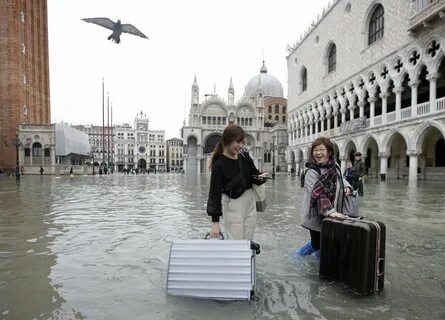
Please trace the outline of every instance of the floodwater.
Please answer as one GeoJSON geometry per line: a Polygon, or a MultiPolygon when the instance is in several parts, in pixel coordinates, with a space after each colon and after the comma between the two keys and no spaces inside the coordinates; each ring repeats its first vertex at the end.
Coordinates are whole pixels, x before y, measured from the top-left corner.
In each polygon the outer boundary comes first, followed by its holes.
{"type": "Polygon", "coordinates": [[[372,219],[383,221],[387,227],[385,290],[379,294],[366,297],[358,296],[339,284],[318,280],[318,262],[311,255],[295,263],[288,256],[308,239],[308,232],[299,226],[298,206],[301,196],[298,178],[278,175],[276,181],[267,181],[269,211],[259,214],[255,240],[263,248],[257,259],[257,284],[256,297],[253,301],[221,302],[170,296],[166,294],[166,277],[170,244],[175,239],[199,239],[210,229],[210,219],[206,216],[205,207],[209,178],[205,175],[159,174],[125,176],[118,174],[111,176],[61,176],[23,176],[19,183],[8,177],[0,177],[0,319],[9,319],[269,319],[445,319],[445,183],[421,182],[411,185],[407,181],[367,182],[360,214],[372,219]]]}

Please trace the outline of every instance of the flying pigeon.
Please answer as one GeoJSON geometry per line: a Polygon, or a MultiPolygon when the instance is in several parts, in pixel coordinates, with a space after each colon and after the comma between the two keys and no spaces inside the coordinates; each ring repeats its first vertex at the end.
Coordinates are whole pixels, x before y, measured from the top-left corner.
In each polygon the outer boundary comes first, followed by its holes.
{"type": "Polygon", "coordinates": [[[106,39],[113,41],[118,44],[120,43],[120,36],[123,32],[132,34],[143,38],[148,39],[144,34],[131,24],[121,24],[121,20],[119,20],[115,23],[108,18],[99,17],[97,18],[85,18],[81,20],[89,23],[93,23],[111,30],[113,31],[111,35],[106,39]]]}

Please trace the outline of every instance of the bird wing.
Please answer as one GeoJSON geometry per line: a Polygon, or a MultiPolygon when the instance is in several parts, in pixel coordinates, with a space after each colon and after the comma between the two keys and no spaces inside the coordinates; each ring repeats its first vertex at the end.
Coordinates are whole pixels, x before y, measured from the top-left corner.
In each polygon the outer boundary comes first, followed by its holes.
{"type": "Polygon", "coordinates": [[[93,23],[111,30],[113,30],[114,24],[114,22],[108,18],[99,17],[97,18],[87,18],[81,19],[84,21],[89,23],[93,23]]]}
{"type": "Polygon", "coordinates": [[[144,38],[148,39],[148,37],[142,33],[142,32],[132,25],[130,24],[122,24],[122,32],[130,33],[131,34],[144,38]]]}

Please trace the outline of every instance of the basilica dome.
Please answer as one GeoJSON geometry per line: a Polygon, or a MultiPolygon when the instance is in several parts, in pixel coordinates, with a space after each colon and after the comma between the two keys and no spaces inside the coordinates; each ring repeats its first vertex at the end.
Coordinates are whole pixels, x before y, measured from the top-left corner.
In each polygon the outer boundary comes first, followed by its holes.
{"type": "Polygon", "coordinates": [[[282,85],[278,79],[271,75],[267,74],[267,69],[263,60],[263,64],[260,70],[260,74],[255,76],[249,81],[245,87],[245,96],[252,98],[257,97],[259,93],[262,93],[263,97],[283,97],[283,89],[282,85]]]}

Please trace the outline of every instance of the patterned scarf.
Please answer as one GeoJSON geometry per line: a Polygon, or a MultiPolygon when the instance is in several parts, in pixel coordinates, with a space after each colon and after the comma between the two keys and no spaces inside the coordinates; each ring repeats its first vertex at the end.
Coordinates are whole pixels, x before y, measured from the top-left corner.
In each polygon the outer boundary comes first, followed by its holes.
{"type": "MultiPolygon", "coordinates": [[[[327,168],[320,175],[318,181],[314,185],[311,195],[311,205],[317,208],[320,215],[324,212],[332,208],[334,204],[336,193],[337,180],[338,176],[336,169],[336,164],[334,159],[330,159],[328,163],[317,167],[322,168],[327,168]]],[[[318,166],[314,163],[310,163],[308,167],[318,166]]]]}

